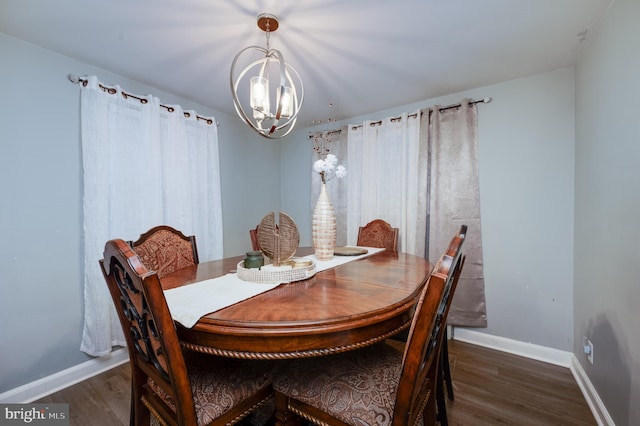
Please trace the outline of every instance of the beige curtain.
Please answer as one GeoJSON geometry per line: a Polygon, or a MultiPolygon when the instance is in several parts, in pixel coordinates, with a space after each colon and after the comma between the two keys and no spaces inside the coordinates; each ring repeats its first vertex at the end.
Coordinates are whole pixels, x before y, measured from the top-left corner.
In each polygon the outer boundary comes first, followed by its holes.
{"type": "Polygon", "coordinates": [[[446,248],[451,238],[463,223],[469,227],[463,248],[467,257],[447,321],[450,325],[477,327],[486,327],[487,321],[484,288],[482,241],[480,222],[480,208],[477,137],[477,107],[471,100],[465,99],[458,108],[441,109],[438,105],[427,111],[423,111],[421,121],[423,143],[426,142],[426,153],[423,144],[422,155],[427,155],[430,168],[427,173],[428,189],[427,253],[429,259],[437,259],[446,248]]]}

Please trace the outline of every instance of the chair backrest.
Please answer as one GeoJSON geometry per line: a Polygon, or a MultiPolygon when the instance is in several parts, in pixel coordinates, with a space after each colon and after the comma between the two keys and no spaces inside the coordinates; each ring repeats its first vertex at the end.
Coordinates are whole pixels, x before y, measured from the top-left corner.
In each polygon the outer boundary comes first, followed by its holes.
{"type": "MultiPolygon", "coordinates": [[[[432,273],[417,305],[403,357],[403,365],[394,410],[393,425],[413,425],[423,412],[428,401],[431,405],[435,399],[435,390],[440,349],[450,299],[449,295],[453,294],[463,266],[465,258],[461,251],[461,247],[466,235],[466,227],[464,224],[452,239],[448,247],[436,264],[432,273]]],[[[431,424],[428,420],[425,424],[431,424]]]]}
{"type": "Polygon", "coordinates": [[[259,225],[254,229],[250,229],[249,234],[250,232],[250,237],[252,245],[252,249],[253,251],[257,251],[261,250],[258,241],[258,235],[257,237],[259,225]]]}
{"type": "Polygon", "coordinates": [[[163,278],[164,276],[177,270],[197,263],[199,262],[196,243],[195,236],[186,236],[180,231],[165,225],[160,225],[152,228],[140,236],[138,240],[130,243],[146,268],[157,272],[159,278],[163,278]]]}
{"type": "Polygon", "coordinates": [[[140,404],[150,405],[165,418],[174,418],[178,424],[197,424],[197,419],[193,397],[184,357],[182,353],[174,323],[170,314],[159,279],[158,274],[145,268],[140,258],[125,241],[117,239],[106,242],[104,257],[99,263],[107,283],[125,335],[132,369],[132,415],[135,419],[134,424],[149,424],[149,411],[142,409],[140,404]],[[177,404],[174,412],[147,384],[150,377],[177,404]]]}
{"type": "Polygon", "coordinates": [[[385,248],[390,251],[397,252],[398,234],[398,228],[393,228],[390,224],[383,220],[379,219],[375,219],[363,227],[359,227],[357,242],[358,246],[374,247],[385,248]]]}

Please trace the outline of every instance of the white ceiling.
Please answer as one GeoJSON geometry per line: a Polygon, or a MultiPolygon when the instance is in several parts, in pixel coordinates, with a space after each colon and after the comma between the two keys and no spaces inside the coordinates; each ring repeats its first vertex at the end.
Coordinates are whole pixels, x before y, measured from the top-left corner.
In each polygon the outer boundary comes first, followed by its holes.
{"type": "Polygon", "coordinates": [[[266,12],[278,15],[281,27],[271,36],[271,47],[281,50],[286,60],[297,69],[305,84],[305,101],[298,126],[309,126],[314,120],[343,119],[512,79],[550,71],[572,65],[580,53],[584,30],[592,32],[613,0],[245,0],[0,0],[0,31],[75,59],[230,114],[235,114],[229,87],[230,66],[236,52],[249,45],[265,46],[265,35],[256,25],[256,15],[266,12]]]}

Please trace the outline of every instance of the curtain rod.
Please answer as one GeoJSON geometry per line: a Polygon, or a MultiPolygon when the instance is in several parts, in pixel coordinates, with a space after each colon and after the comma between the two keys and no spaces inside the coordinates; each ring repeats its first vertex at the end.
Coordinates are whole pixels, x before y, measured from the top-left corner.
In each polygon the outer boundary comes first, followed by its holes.
{"type": "MultiPolygon", "coordinates": [[[[69,81],[75,84],[82,84],[85,88],[88,84],[88,80],[79,77],[72,74],[68,74],[67,77],[69,81]]],[[[121,91],[122,96],[126,99],[130,97],[140,101],[141,104],[146,104],[148,100],[126,92],[121,91]]],[[[104,92],[111,94],[116,94],[116,89],[99,84],[99,88],[104,92]]],[[[196,114],[196,119],[204,121],[209,125],[213,125],[213,119],[201,116],[196,114]]],[[[164,108],[169,112],[174,112],[175,108],[171,106],[160,104],[160,107],[164,108]]],[[[184,111],[183,113],[186,118],[190,118],[191,113],[184,111]]],[[[218,124],[216,121],[216,127],[218,124]]]]}
{"type": "MultiPolygon", "coordinates": [[[[440,112],[447,110],[461,107],[463,105],[461,103],[457,103],[438,108],[440,112]]],[[[490,103],[493,99],[490,97],[486,97],[479,100],[471,100],[470,104],[474,105],[480,103],[490,103]]],[[[322,132],[316,132],[318,133],[322,133],[326,135],[335,134],[340,134],[342,129],[335,129],[330,131],[322,132]]],[[[380,121],[371,122],[369,126],[373,126],[382,124],[382,120],[378,120],[380,121]]],[[[389,121],[397,121],[403,118],[399,116],[397,117],[392,117],[389,121]]],[[[408,115],[409,118],[417,118],[417,113],[408,115]]],[[[352,127],[352,131],[363,126],[364,125],[357,125],[352,127]]],[[[309,134],[308,139],[315,137],[314,134],[309,134]]],[[[428,109],[430,115],[433,111],[433,107],[428,109]]]]}
{"type": "MultiPolygon", "coordinates": [[[[442,112],[451,109],[459,108],[463,105],[460,102],[458,103],[445,106],[439,108],[439,111],[442,112]]],[[[492,97],[486,97],[479,100],[471,100],[468,104],[474,105],[480,103],[488,103],[492,101],[492,97]]],[[[370,126],[373,126],[382,124],[382,120],[370,123],[370,126]]],[[[389,121],[398,121],[402,119],[400,115],[399,117],[392,117],[389,121]]],[[[417,118],[417,113],[415,114],[411,114],[406,117],[410,118],[417,118]]],[[[433,111],[433,106],[428,109],[430,116],[433,111]]],[[[358,128],[363,126],[362,125],[357,126],[353,126],[352,129],[358,128]]]]}

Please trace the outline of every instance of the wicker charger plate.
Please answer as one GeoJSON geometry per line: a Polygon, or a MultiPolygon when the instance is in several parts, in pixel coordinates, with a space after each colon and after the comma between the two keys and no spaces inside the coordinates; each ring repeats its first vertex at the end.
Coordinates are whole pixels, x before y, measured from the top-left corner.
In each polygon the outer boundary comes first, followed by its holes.
{"type": "Polygon", "coordinates": [[[294,266],[289,269],[274,270],[270,269],[263,270],[256,268],[249,269],[244,267],[244,261],[240,261],[237,266],[237,273],[239,278],[245,281],[267,284],[282,283],[292,282],[307,279],[315,275],[316,271],[316,266],[314,262],[298,262],[290,261],[294,266]]]}
{"type": "Polygon", "coordinates": [[[356,247],[335,247],[334,250],[334,255],[341,256],[356,256],[368,253],[368,250],[364,248],[356,247]]]}
{"type": "Polygon", "coordinates": [[[293,256],[297,249],[299,244],[299,233],[296,225],[292,218],[284,212],[280,212],[278,217],[279,223],[276,223],[276,217],[275,212],[271,212],[264,217],[258,226],[257,235],[257,240],[261,250],[267,258],[268,257],[275,265],[283,264],[293,256]]]}

